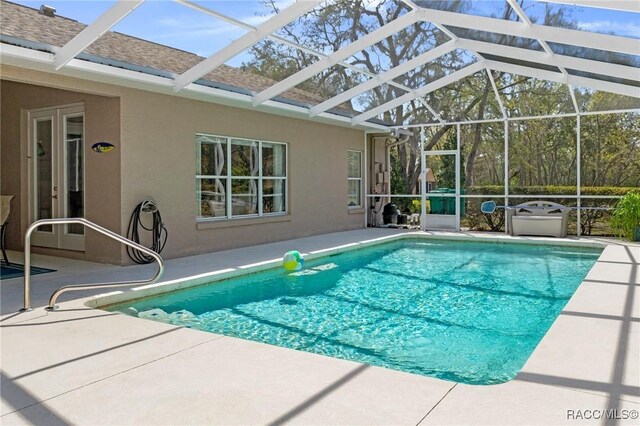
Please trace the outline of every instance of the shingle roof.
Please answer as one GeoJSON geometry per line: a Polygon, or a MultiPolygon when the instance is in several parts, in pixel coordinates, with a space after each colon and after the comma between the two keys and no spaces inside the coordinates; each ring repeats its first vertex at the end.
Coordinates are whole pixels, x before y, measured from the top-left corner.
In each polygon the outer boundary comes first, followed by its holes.
{"type": "MultiPolygon", "coordinates": [[[[139,66],[180,74],[192,67],[204,59],[198,55],[116,32],[107,32],[86,49],[86,53],[139,66]]],[[[40,14],[38,10],[2,0],[0,4],[0,32],[4,35],[59,47],[63,46],[87,26],[74,20],[60,16],[50,17],[40,14]]],[[[213,71],[202,78],[258,93],[276,83],[271,79],[225,65],[221,65],[213,71]]],[[[294,88],[283,93],[281,97],[290,100],[315,105],[325,100],[314,94],[294,88]]]]}

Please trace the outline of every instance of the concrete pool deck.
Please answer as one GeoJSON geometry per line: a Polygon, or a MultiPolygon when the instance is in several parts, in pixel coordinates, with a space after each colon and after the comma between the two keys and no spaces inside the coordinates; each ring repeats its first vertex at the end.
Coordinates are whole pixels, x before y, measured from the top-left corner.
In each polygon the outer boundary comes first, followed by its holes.
{"type": "MultiPolygon", "coordinates": [[[[106,290],[62,295],[59,311],[47,312],[42,309],[53,289],[65,284],[143,278],[153,273],[153,265],[118,267],[34,255],[34,265],[55,268],[57,272],[34,276],[32,292],[34,311],[16,314],[22,303],[22,279],[3,280],[0,290],[2,315],[0,319],[1,377],[0,424],[414,424],[640,424],[637,418],[606,420],[590,418],[613,414],[621,417],[637,415],[640,405],[640,246],[607,239],[589,238],[579,240],[590,245],[606,244],[603,253],[514,381],[492,386],[466,385],[169,325],[86,307],[94,299],[88,297],[106,290]]],[[[249,270],[245,266],[277,259],[291,248],[310,253],[407,232],[395,230],[369,229],[317,236],[167,261],[165,282],[219,270],[249,270]]],[[[502,234],[464,233],[430,233],[430,237],[510,241],[550,241],[575,245],[576,239],[513,238],[502,234]]],[[[18,261],[20,253],[11,253],[13,259],[18,261]]]]}

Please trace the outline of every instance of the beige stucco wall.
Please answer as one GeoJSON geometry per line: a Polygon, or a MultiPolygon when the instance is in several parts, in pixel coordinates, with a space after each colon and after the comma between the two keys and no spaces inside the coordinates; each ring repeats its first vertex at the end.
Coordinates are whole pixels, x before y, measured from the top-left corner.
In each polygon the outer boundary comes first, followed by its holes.
{"type": "MultiPolygon", "coordinates": [[[[121,231],[120,184],[120,151],[115,151],[107,155],[100,155],[90,150],[92,144],[105,139],[119,146],[120,131],[119,120],[119,102],[117,98],[100,96],[2,80],[0,86],[1,129],[0,133],[1,157],[1,193],[14,195],[11,218],[7,233],[7,247],[18,251],[23,248],[23,235],[28,223],[28,168],[26,126],[26,110],[76,103],[84,103],[86,136],[85,143],[85,199],[86,203],[85,216],[90,220],[109,229],[117,231],[121,231]]],[[[99,261],[117,263],[121,262],[121,253],[118,243],[91,235],[86,238],[85,253],[67,251],[63,254],[68,257],[87,258],[99,261]]],[[[47,249],[34,248],[35,253],[56,254],[60,252],[47,249]]]]}
{"type": "MultiPolygon", "coordinates": [[[[350,211],[347,207],[347,150],[364,150],[364,131],[282,116],[112,85],[85,81],[63,76],[2,66],[3,78],[7,78],[114,97],[119,100],[121,131],[119,150],[121,180],[120,185],[120,232],[124,234],[132,209],[143,199],[150,197],[157,202],[169,232],[169,241],[163,255],[169,258],[330,232],[364,227],[364,209],[350,211]],[[199,132],[288,143],[289,177],[289,214],[285,217],[234,220],[214,223],[196,223],[195,167],[196,163],[195,136],[199,132]]],[[[128,261],[122,250],[122,262],[128,261]]],[[[87,133],[90,128],[87,116],[87,133]]]]}

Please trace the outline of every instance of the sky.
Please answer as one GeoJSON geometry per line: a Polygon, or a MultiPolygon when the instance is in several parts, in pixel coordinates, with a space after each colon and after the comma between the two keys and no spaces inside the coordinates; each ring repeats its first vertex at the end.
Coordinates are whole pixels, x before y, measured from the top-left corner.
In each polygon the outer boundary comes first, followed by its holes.
{"type": "MultiPolygon", "coordinates": [[[[209,56],[244,34],[246,30],[180,4],[174,1],[164,0],[148,0],[115,25],[112,30],[197,54],[204,57],[209,56]]],[[[88,25],[114,4],[116,0],[9,0],[14,2],[38,9],[43,3],[56,8],[56,14],[70,18],[88,25]]],[[[259,25],[271,16],[261,1],[257,0],[191,0],[194,2],[254,26],[259,25]]],[[[247,54],[242,54],[227,63],[236,67],[247,59],[247,54]]],[[[284,8],[291,4],[294,0],[278,0],[274,2],[278,8],[284,8]]]]}
{"type": "MultiPolygon", "coordinates": [[[[148,0],[117,24],[112,30],[194,53],[206,57],[221,49],[228,43],[242,36],[247,31],[192,9],[173,1],[165,0],[148,0]]],[[[596,8],[564,6],[572,11],[572,15],[583,30],[605,33],[612,31],[618,35],[640,38],[640,15],[629,12],[610,11],[596,8]]],[[[44,3],[56,8],[58,15],[68,17],[88,25],[114,4],[116,0],[37,0],[11,0],[15,2],[36,8],[44,3]]],[[[270,17],[263,3],[258,0],[194,0],[194,2],[254,26],[258,25],[270,17]]],[[[472,2],[471,14],[487,16],[502,8],[503,0],[482,0],[472,2]]],[[[535,21],[543,14],[545,3],[534,0],[524,0],[524,7],[531,19],[535,21]]],[[[237,66],[248,59],[247,53],[243,52],[228,62],[228,65],[237,66]]],[[[276,0],[277,7],[283,8],[291,4],[293,0],[276,0]]],[[[369,0],[374,6],[379,0],[369,0]]],[[[551,5],[556,8],[561,6],[551,5]]]]}

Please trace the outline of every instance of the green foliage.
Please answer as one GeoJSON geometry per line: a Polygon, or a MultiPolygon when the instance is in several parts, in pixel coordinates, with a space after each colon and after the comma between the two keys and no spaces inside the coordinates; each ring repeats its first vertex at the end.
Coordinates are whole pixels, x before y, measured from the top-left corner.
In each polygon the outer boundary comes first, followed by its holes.
{"type": "MultiPolygon", "coordinates": [[[[509,193],[512,195],[574,195],[578,192],[576,186],[565,186],[546,185],[542,186],[509,186],[509,193]]],[[[623,196],[629,192],[636,191],[638,187],[615,187],[611,186],[595,187],[581,186],[581,195],[585,196],[592,195],[600,195],[623,196]]],[[[467,190],[467,194],[488,195],[504,195],[504,187],[501,185],[484,185],[482,186],[473,186],[467,190]]]]}
{"type": "Polygon", "coordinates": [[[498,122],[494,123],[480,123],[461,125],[461,151],[462,167],[465,177],[462,181],[464,182],[463,186],[471,186],[493,184],[503,184],[504,180],[504,123],[498,122]]]}
{"type": "MultiPolygon", "coordinates": [[[[609,114],[605,115],[586,116],[581,118],[582,184],[587,185],[600,186],[604,185],[621,186],[640,186],[640,135],[640,121],[637,114],[609,114]]],[[[604,96],[598,96],[600,100],[604,96]]]]}
{"type": "Polygon", "coordinates": [[[406,194],[408,190],[405,180],[403,178],[402,169],[402,165],[398,156],[398,150],[394,149],[390,151],[391,173],[390,181],[391,191],[392,194],[406,194]]]}
{"type": "MultiPolygon", "coordinates": [[[[455,188],[455,155],[445,155],[440,157],[441,158],[442,166],[439,174],[436,179],[438,180],[438,187],[455,188]]],[[[457,138],[455,132],[448,132],[446,139],[443,145],[443,150],[457,150],[457,138]]],[[[464,187],[465,177],[465,170],[462,166],[460,169],[461,181],[461,186],[464,187]]]]}
{"type": "Polygon", "coordinates": [[[511,122],[509,128],[509,185],[531,186],[538,185],[568,185],[576,181],[577,168],[576,127],[576,119],[571,117],[530,120],[511,122]]]}
{"type": "Polygon", "coordinates": [[[618,201],[616,208],[611,218],[611,223],[613,228],[617,234],[631,241],[640,241],[640,192],[634,191],[628,193],[618,201]]]}

